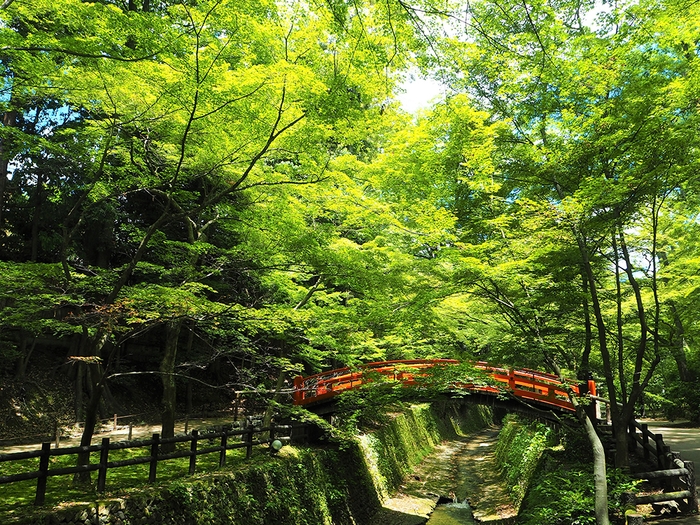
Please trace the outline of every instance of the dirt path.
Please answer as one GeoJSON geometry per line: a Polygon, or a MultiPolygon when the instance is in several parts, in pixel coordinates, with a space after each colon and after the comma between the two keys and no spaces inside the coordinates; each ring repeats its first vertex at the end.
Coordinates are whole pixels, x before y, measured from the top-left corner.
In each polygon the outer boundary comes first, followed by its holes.
{"type": "MultiPolygon", "coordinates": [[[[413,475],[409,477],[396,495],[385,502],[384,507],[372,520],[371,525],[418,525],[425,524],[441,497],[460,502],[467,501],[475,518],[482,523],[495,523],[515,516],[516,512],[504,488],[497,477],[493,454],[499,429],[487,429],[459,440],[449,441],[442,444],[417,467],[413,475]]],[[[464,524],[475,523],[462,518],[464,524]]]]}
{"type": "MultiPolygon", "coordinates": [[[[102,437],[109,437],[111,441],[126,441],[129,437],[129,425],[119,425],[115,428],[110,425],[106,425],[92,437],[92,444],[100,444],[102,437]]],[[[231,418],[195,418],[187,421],[188,430],[197,429],[201,431],[218,425],[231,424],[231,418]]],[[[154,433],[161,433],[161,424],[132,425],[131,434],[131,439],[150,439],[154,433]]],[[[82,429],[76,428],[69,430],[65,429],[58,445],[62,448],[79,446],[80,442],[82,429]]],[[[0,454],[19,452],[35,451],[41,449],[41,443],[0,446],[0,454]]],[[[177,421],[175,429],[176,434],[185,432],[185,421],[177,421]]],[[[56,443],[52,441],[52,449],[56,443]]]]}

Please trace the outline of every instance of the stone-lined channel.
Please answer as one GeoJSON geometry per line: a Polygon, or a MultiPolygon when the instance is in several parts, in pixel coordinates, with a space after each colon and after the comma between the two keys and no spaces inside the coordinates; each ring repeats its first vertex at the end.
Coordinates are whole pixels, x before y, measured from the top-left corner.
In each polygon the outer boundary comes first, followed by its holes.
{"type": "Polygon", "coordinates": [[[444,442],[417,467],[413,475],[409,477],[396,495],[385,502],[384,507],[373,519],[372,525],[464,525],[474,523],[489,523],[496,524],[512,522],[517,512],[498,476],[495,464],[494,451],[498,433],[498,428],[489,428],[457,440],[444,442]]]}

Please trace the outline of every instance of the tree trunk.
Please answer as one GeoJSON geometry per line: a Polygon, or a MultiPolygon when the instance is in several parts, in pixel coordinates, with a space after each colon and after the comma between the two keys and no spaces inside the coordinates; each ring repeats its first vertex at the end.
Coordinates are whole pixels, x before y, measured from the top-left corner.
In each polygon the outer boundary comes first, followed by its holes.
{"type": "Polygon", "coordinates": [[[84,370],[85,364],[81,362],[76,363],[77,368],[77,372],[75,380],[75,395],[74,404],[75,420],[78,422],[82,420],[84,416],[83,397],[83,390],[84,370]]]}
{"type": "MultiPolygon", "coordinates": [[[[0,138],[0,231],[3,230],[4,212],[6,197],[5,197],[9,172],[9,160],[10,154],[6,143],[0,138]]],[[[15,127],[17,119],[17,111],[7,111],[2,116],[2,123],[3,127],[15,127]]],[[[11,93],[9,97],[13,97],[11,93]]]]}
{"type": "Polygon", "coordinates": [[[36,346],[37,338],[33,337],[31,345],[27,351],[27,339],[22,332],[21,338],[20,351],[20,356],[16,362],[15,377],[18,381],[24,379],[29,361],[36,346]]]}
{"type": "Polygon", "coordinates": [[[685,333],[684,326],[677,309],[673,302],[668,301],[674,324],[674,331],[671,338],[671,352],[676,363],[680,381],[687,382],[691,380],[688,368],[685,350],[685,333]]]}
{"type": "MultiPolygon", "coordinates": [[[[606,467],[605,450],[594,425],[585,406],[580,403],[578,398],[569,388],[568,395],[570,400],[575,408],[577,417],[592,448],[593,460],[594,486],[594,508],[597,525],[610,525],[608,510],[608,497],[606,467]]],[[[565,379],[561,371],[555,361],[552,365],[556,374],[558,375],[563,384],[566,384],[565,379]]]]}
{"type": "MultiPolygon", "coordinates": [[[[627,422],[623,417],[623,413],[616,403],[617,395],[617,386],[614,380],[615,375],[607,342],[606,326],[590,259],[585,241],[579,232],[574,231],[579,247],[579,251],[582,257],[582,265],[589,287],[592,308],[597,327],[599,347],[604,366],[607,387],[611,403],[610,407],[613,425],[615,429],[623,428],[626,432],[627,422]]],[[[629,461],[626,434],[623,441],[615,431],[616,443],[616,450],[615,465],[619,468],[627,467],[629,461]]]]}
{"type": "Polygon", "coordinates": [[[189,415],[193,413],[193,386],[191,380],[187,380],[186,395],[186,413],[189,415]]]}
{"type": "MultiPolygon", "coordinates": [[[[275,393],[272,401],[279,402],[281,395],[280,393],[284,384],[286,376],[286,370],[283,368],[281,368],[276,383],[275,389],[275,393]]],[[[269,427],[272,421],[272,417],[274,412],[274,404],[269,402],[263,420],[263,427],[269,427]]]]}
{"type": "Polygon", "coordinates": [[[33,262],[37,262],[38,258],[39,246],[40,212],[43,199],[43,194],[44,176],[42,172],[37,175],[37,185],[35,189],[33,209],[31,235],[31,256],[30,260],[33,262]]]}
{"type": "MultiPolygon", "coordinates": [[[[102,398],[102,388],[104,380],[104,375],[102,367],[100,363],[95,361],[80,362],[81,366],[88,367],[90,375],[94,381],[88,402],[85,411],[85,422],[80,444],[81,447],[90,446],[98,418],[98,412],[102,398]]],[[[101,329],[89,343],[92,347],[91,356],[95,358],[99,358],[110,334],[101,329]]],[[[84,484],[89,484],[91,480],[90,471],[75,473],[74,482],[84,484]]],[[[77,462],[77,466],[89,465],[89,452],[82,452],[78,454],[77,462]]]]}
{"type": "Polygon", "coordinates": [[[582,381],[588,381],[590,372],[590,357],[592,349],[593,334],[589,303],[588,302],[588,284],[585,272],[581,272],[582,282],[582,287],[584,295],[582,306],[584,315],[585,331],[585,343],[578,372],[578,378],[582,381]]]}
{"type": "Polygon", "coordinates": [[[584,428],[587,437],[592,446],[593,458],[594,488],[594,506],[597,525],[610,525],[608,510],[608,496],[606,470],[605,451],[601,441],[591,420],[583,407],[576,403],[576,410],[579,420],[584,428]]]}
{"type": "MultiPolygon", "coordinates": [[[[161,426],[161,438],[168,438],[174,436],[176,402],[175,365],[177,352],[178,342],[182,321],[178,319],[165,322],[165,338],[163,358],[161,362],[160,369],[163,388],[162,403],[161,426]]],[[[175,450],[175,444],[162,445],[163,452],[171,452],[175,450]]]]}
{"type": "MultiPolygon", "coordinates": [[[[186,379],[186,414],[191,415],[193,412],[193,381],[190,379],[186,379]]],[[[193,348],[194,342],[194,334],[195,322],[190,320],[189,326],[188,339],[187,337],[186,355],[190,356],[193,348]]]]}

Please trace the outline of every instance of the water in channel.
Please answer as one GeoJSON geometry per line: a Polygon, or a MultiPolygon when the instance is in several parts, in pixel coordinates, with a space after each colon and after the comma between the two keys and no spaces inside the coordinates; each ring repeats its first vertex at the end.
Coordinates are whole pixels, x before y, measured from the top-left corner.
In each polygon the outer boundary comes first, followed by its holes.
{"type": "Polygon", "coordinates": [[[438,504],[425,525],[464,525],[477,523],[473,518],[472,510],[468,503],[457,503],[438,504]]]}

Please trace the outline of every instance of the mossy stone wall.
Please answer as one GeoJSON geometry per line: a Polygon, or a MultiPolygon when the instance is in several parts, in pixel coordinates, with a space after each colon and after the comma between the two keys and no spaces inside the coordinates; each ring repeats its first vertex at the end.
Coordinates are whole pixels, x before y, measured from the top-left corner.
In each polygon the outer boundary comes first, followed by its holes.
{"type": "Polygon", "coordinates": [[[503,421],[495,452],[496,462],[507,485],[511,496],[516,506],[520,505],[530,485],[545,450],[558,442],[558,438],[552,429],[536,421],[524,421],[515,416],[508,415],[503,421]]]}
{"type": "Polygon", "coordinates": [[[421,462],[441,441],[470,433],[483,428],[492,422],[492,411],[486,406],[449,401],[411,406],[409,409],[393,418],[391,423],[375,431],[360,436],[360,442],[378,493],[383,500],[401,484],[406,475],[410,474],[414,466],[421,462]]]}

